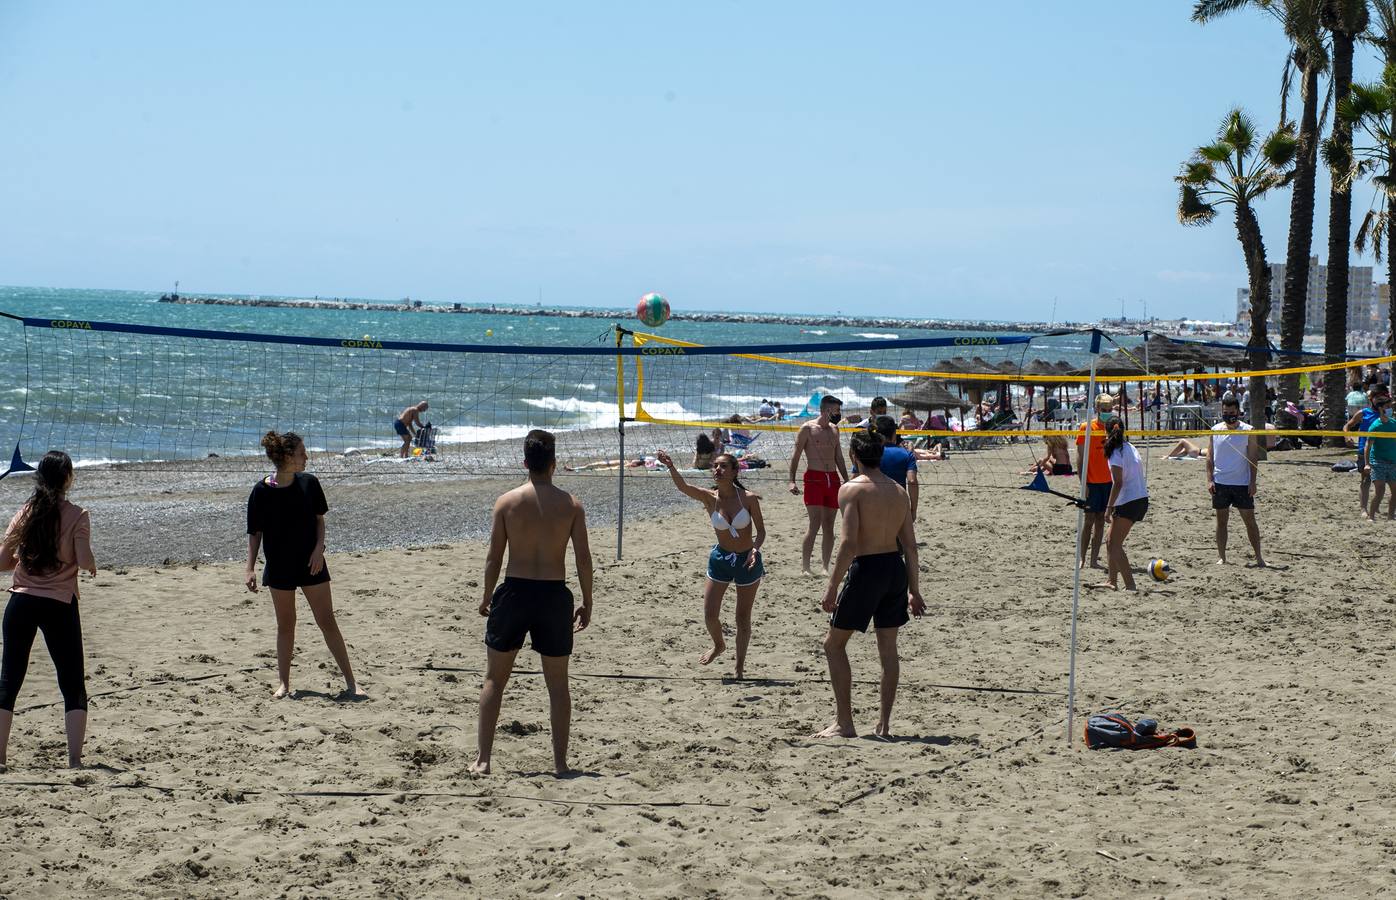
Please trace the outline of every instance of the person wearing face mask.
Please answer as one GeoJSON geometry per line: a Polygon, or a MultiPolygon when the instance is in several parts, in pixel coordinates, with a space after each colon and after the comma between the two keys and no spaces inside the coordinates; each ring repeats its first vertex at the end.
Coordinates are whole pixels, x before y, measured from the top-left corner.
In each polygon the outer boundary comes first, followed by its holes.
{"type": "Polygon", "coordinates": [[[1076,440],[1077,449],[1076,458],[1077,471],[1086,473],[1086,489],[1085,529],[1082,536],[1080,565],[1084,566],[1088,547],[1091,568],[1100,568],[1099,559],[1104,532],[1104,516],[1108,503],[1112,482],[1110,467],[1103,451],[1108,423],[1113,417],[1112,408],[1114,401],[1110,394],[1099,394],[1095,400],[1096,416],[1088,424],[1082,426],[1076,440]],[[1088,465],[1085,458],[1086,427],[1091,431],[1088,465]]]}
{"type": "Polygon", "coordinates": [[[1365,395],[1366,405],[1351,416],[1344,426],[1344,432],[1355,432],[1360,434],[1356,441],[1356,451],[1358,468],[1361,478],[1359,489],[1359,503],[1363,513],[1367,511],[1371,480],[1371,475],[1365,434],[1377,419],[1376,405],[1380,399],[1388,398],[1389,392],[1385,385],[1377,384],[1365,395]]]}
{"type": "Polygon", "coordinates": [[[1218,564],[1225,564],[1230,508],[1234,506],[1242,518],[1254,553],[1257,567],[1264,567],[1259,531],[1254,512],[1258,470],[1258,444],[1249,433],[1253,427],[1240,420],[1240,406],[1234,395],[1223,399],[1222,421],[1212,428],[1207,459],[1208,488],[1216,515],[1216,540],[1218,552],[1218,564]]]}
{"type": "Polygon", "coordinates": [[[1372,499],[1367,511],[1368,518],[1374,521],[1384,493],[1389,489],[1390,493],[1387,505],[1387,519],[1396,518],[1396,438],[1376,437],[1371,435],[1396,434],[1396,418],[1392,414],[1392,402],[1389,396],[1381,395],[1374,402],[1377,417],[1368,427],[1366,444],[1371,482],[1373,487],[1372,499]]]}
{"type": "Polygon", "coordinates": [[[828,571],[834,543],[834,521],[839,509],[838,496],[840,488],[848,479],[846,465],[839,449],[839,432],[837,426],[841,419],[842,402],[838,397],[826,395],[821,398],[818,418],[801,426],[789,465],[789,492],[797,496],[802,492],[795,479],[801,455],[806,455],[808,466],[803,477],[804,501],[808,517],[808,524],[802,547],[802,573],[811,574],[811,560],[815,536],[822,532],[822,564],[824,572],[828,571]]]}

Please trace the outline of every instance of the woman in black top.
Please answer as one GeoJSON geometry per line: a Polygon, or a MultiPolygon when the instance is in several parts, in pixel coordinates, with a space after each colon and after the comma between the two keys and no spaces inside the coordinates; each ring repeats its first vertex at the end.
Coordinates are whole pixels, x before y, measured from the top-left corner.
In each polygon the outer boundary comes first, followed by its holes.
{"type": "Polygon", "coordinates": [[[280,435],[270,430],[261,442],[277,470],[275,474],[258,481],[249,498],[247,512],[249,551],[244,583],[249,591],[257,592],[255,565],[260,548],[266,557],[261,583],[270,589],[277,621],[277,656],[279,685],[273,697],[280,699],[290,694],[290,670],[296,623],[295,592],[298,587],[304,593],[328,647],[339,666],[346,683],[344,697],[360,697],[342,637],[334,615],[329,574],[324,558],[326,500],[317,478],[304,472],[308,460],[302,438],[290,431],[280,435]]]}

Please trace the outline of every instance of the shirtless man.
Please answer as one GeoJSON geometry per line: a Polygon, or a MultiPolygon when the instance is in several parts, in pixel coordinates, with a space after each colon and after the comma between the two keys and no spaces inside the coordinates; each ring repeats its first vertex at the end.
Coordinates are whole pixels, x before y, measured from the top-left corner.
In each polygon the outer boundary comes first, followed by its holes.
{"type": "Polygon", "coordinates": [[[580,501],[551,483],[556,466],[554,436],[547,431],[531,430],[524,439],[524,457],[529,482],[502,495],[494,506],[491,536],[486,561],[480,614],[486,617],[487,672],[481,694],[478,730],[478,756],[470,771],[488,775],[502,696],[526,633],[530,636],[533,649],[538,652],[549,699],[555,773],[566,776],[571,712],[568,667],[574,632],[584,630],[591,620],[593,572],[584,512],[580,501]],[[573,596],[565,584],[565,552],[571,540],[583,599],[574,611],[573,596]],[[495,590],[506,547],[510,555],[503,583],[495,590]]]}
{"type": "Polygon", "coordinates": [[[411,443],[417,430],[421,429],[421,420],[420,415],[429,408],[428,402],[424,400],[415,405],[407,407],[394,421],[393,425],[395,432],[403,441],[399,456],[404,458],[408,457],[411,443]]]}
{"type": "Polygon", "coordinates": [[[824,644],[836,705],[835,721],[815,737],[855,737],[851,705],[852,676],[846,648],[854,630],[865,632],[870,621],[874,624],[881,666],[880,715],[873,734],[890,738],[890,717],[899,681],[898,629],[909,621],[908,613],[920,617],[925,611],[919,588],[919,568],[913,519],[907,492],[879,470],[884,443],[878,433],[857,432],[850,439],[850,455],[862,473],[839,489],[839,505],[843,514],[842,541],[821,607],[832,616],[824,644]]]}
{"type": "Polygon", "coordinates": [[[802,492],[796,482],[798,465],[802,452],[807,457],[808,467],[803,475],[804,499],[808,517],[808,525],[802,548],[802,573],[811,574],[811,560],[816,533],[822,531],[822,563],[824,571],[828,571],[834,540],[834,523],[839,507],[838,496],[842,483],[848,480],[846,465],[839,451],[839,433],[836,427],[841,418],[842,401],[837,397],[826,395],[821,398],[819,417],[801,426],[789,466],[789,491],[797,496],[802,492]]]}

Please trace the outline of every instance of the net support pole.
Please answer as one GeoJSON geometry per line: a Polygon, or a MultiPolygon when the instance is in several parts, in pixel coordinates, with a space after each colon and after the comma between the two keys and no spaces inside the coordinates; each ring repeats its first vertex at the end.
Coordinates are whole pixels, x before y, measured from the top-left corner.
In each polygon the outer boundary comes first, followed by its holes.
{"type": "MultiPolygon", "coordinates": [[[[1073,743],[1075,687],[1079,602],[1083,564],[1085,509],[1082,505],[1078,510],[1078,515],[1075,556],[1073,562],[1075,569],[1072,600],[1069,657],[1069,675],[1066,726],[1066,738],[1069,748],[1073,743]]],[[[1097,366],[1101,345],[1101,332],[1093,329],[1091,345],[1092,359],[1086,399],[1087,419],[1084,429],[1084,441],[1080,479],[1082,502],[1087,499],[1089,466],[1097,366]]]]}
{"type": "MultiPolygon", "coordinates": [[[[617,352],[616,359],[617,387],[617,400],[619,408],[618,425],[618,441],[619,465],[617,471],[618,478],[617,485],[618,491],[616,561],[622,561],[623,547],[624,515],[624,477],[626,466],[625,443],[625,402],[623,368],[623,357],[617,352]]],[[[621,349],[624,332],[620,326],[616,326],[615,333],[616,349],[621,349]]]]}
{"type": "MultiPolygon", "coordinates": [[[[1146,380],[1151,376],[1149,360],[1149,334],[1146,330],[1144,336],[1145,340],[1144,347],[1144,365],[1146,380]]],[[[1152,454],[1146,450],[1144,461],[1144,471],[1145,485],[1147,490],[1149,472],[1149,459],[1152,454]]],[[[1146,417],[1148,405],[1152,405],[1152,399],[1149,399],[1141,409],[1141,428],[1147,429],[1146,417]]],[[[1154,406],[1155,418],[1155,430],[1159,430],[1159,414],[1160,406],[1154,406]]],[[[1155,380],[1154,384],[1156,392],[1159,386],[1155,380]]],[[[1141,395],[1143,390],[1141,385],[1141,395]]]]}

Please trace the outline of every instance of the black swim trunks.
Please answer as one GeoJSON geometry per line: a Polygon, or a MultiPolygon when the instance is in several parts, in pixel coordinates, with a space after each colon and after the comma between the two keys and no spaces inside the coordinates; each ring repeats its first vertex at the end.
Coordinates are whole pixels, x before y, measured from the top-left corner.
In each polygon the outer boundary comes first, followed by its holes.
{"type": "Polygon", "coordinates": [[[1212,497],[1212,505],[1214,510],[1224,509],[1234,506],[1239,510],[1252,510],[1256,507],[1254,497],[1250,494],[1248,485],[1232,485],[1214,482],[1215,492],[1212,497]]]}
{"type": "Polygon", "coordinates": [[[908,599],[908,582],[905,562],[900,551],[860,556],[854,559],[839,595],[836,609],[830,619],[831,627],[866,632],[870,620],[878,629],[899,627],[909,622],[908,599]]]}
{"type": "Polygon", "coordinates": [[[573,646],[573,595],[563,581],[538,580],[506,577],[493,593],[484,642],[489,648],[502,652],[518,651],[523,645],[525,635],[530,636],[532,648],[542,656],[570,656],[573,646]]]}

